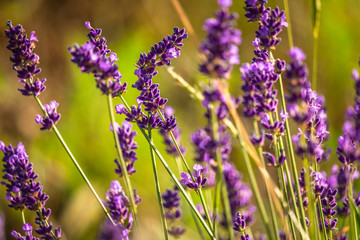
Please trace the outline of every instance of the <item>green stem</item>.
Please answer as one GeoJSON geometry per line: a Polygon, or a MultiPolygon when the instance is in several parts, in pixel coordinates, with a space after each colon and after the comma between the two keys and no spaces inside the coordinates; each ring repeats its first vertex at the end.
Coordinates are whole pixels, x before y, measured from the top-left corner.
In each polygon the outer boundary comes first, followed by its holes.
{"type": "MultiPolygon", "coordinates": [[[[267,183],[265,182],[267,198],[269,207],[270,207],[270,210],[272,221],[273,234],[275,235],[271,236],[275,239],[277,239],[278,233],[278,225],[276,217],[276,215],[272,199],[269,191],[269,187],[267,183]]],[[[263,155],[263,151],[261,146],[257,146],[259,147],[256,147],[258,154],[260,158],[261,163],[264,168],[266,167],[263,155]]],[[[258,137],[260,135],[259,130],[258,123],[255,119],[253,122],[255,133],[258,137]]]]}
{"type": "MultiPolygon", "coordinates": [[[[298,210],[296,206],[296,200],[293,188],[289,180],[287,185],[285,180],[284,173],[284,167],[280,165],[283,187],[283,191],[285,194],[285,198],[288,202],[289,198],[287,188],[289,188],[290,195],[294,208],[296,218],[299,220],[299,215],[298,210]]],[[[284,149],[284,145],[283,141],[282,136],[277,137],[276,134],[273,134],[274,140],[276,144],[275,145],[275,153],[277,157],[277,159],[280,154],[280,149],[284,149]]],[[[287,162],[287,160],[286,159],[284,164],[285,168],[285,172],[287,179],[291,179],[291,178],[287,162]]],[[[296,239],[296,236],[294,230],[294,225],[293,221],[289,220],[292,233],[294,240],[296,239]]],[[[272,114],[269,114],[270,118],[270,123],[273,124],[274,120],[272,114]]],[[[277,110],[275,113],[277,122],[279,119],[279,115],[277,110]]],[[[288,218],[290,218],[289,214],[287,214],[288,218]]],[[[300,236],[302,240],[302,235],[300,235],[300,236]]]]}
{"type": "Polygon", "coordinates": [[[127,171],[127,167],[123,156],[122,150],[120,146],[119,139],[117,135],[117,133],[115,125],[115,118],[113,110],[113,106],[112,95],[108,93],[107,98],[108,108],[111,121],[111,124],[113,128],[113,134],[115,142],[117,153],[124,178],[125,185],[127,190],[130,201],[130,206],[135,222],[137,222],[137,215],[136,206],[134,198],[134,193],[129,176],[127,171]]]}
{"type": "MultiPolygon", "coordinates": [[[[309,220],[314,223],[316,223],[316,206],[314,209],[315,198],[313,190],[311,185],[310,170],[310,165],[308,157],[303,160],[305,171],[305,184],[308,196],[308,211],[309,220]]],[[[309,229],[309,234],[314,240],[316,237],[316,230],[315,228],[317,224],[310,224],[309,229]]]]}
{"type": "MultiPolygon", "coordinates": [[[[60,133],[55,125],[53,125],[52,129],[63,147],[75,166],[78,171],[97,200],[105,214],[114,226],[116,226],[115,222],[114,222],[109,213],[90,182],[88,179],[80,166],[65,142],[60,133]]],[[[43,106],[39,98],[35,96],[34,97],[35,99],[42,111],[43,111],[44,115],[48,116],[48,115],[43,106]]]]}
{"type": "Polygon", "coordinates": [[[206,223],[199,212],[194,204],[190,199],[186,193],[186,192],[177,178],[171,170],[163,157],[156,147],[150,140],[148,136],[143,129],[139,127],[140,132],[141,131],[145,138],[153,149],[156,155],[159,159],[166,170],[179,189],[190,206],[205,229],[211,238],[212,239],[216,239],[213,234],[211,229],[206,223]]]}
{"type": "MultiPolygon", "coordinates": [[[[186,160],[178,144],[172,131],[169,131],[169,133],[174,144],[179,154],[183,164],[194,182],[196,182],[196,181],[186,160]]],[[[204,198],[201,187],[197,192],[200,198],[202,205],[204,211],[209,225],[213,232],[213,228],[207,205],[206,206],[204,198]]],[[[159,108],[157,112],[164,122],[167,122],[159,108]]]]}
{"type": "Polygon", "coordinates": [[[26,222],[25,217],[24,211],[25,213],[25,209],[22,209],[21,212],[21,216],[23,224],[27,223],[26,222]]]}
{"type": "MultiPolygon", "coordinates": [[[[324,220],[324,216],[323,214],[322,207],[321,198],[319,194],[317,198],[318,204],[318,205],[320,216],[321,223],[322,225],[322,229],[324,240],[325,240],[329,239],[327,237],[326,228],[324,220]]],[[[359,238],[354,238],[357,239],[359,238]]],[[[356,229],[356,226],[355,227],[356,229]]]]}
{"type": "Polygon", "coordinates": [[[228,231],[230,240],[234,240],[234,233],[232,223],[232,218],[230,205],[228,195],[227,188],[225,184],[222,184],[222,188],[221,186],[222,192],[222,196],[225,212],[225,216],[226,218],[228,231]]]}
{"type": "MultiPolygon", "coordinates": [[[[165,217],[165,212],[163,206],[161,194],[159,181],[157,172],[155,156],[154,151],[150,145],[150,152],[152,163],[154,177],[156,189],[158,204],[159,202],[159,207],[164,234],[165,239],[167,240],[169,239],[166,220],[165,217]]],[[[149,128],[148,133],[148,135],[151,142],[152,140],[152,138],[151,131],[149,128]]]]}
{"type": "Polygon", "coordinates": [[[350,174],[350,176],[348,188],[348,196],[352,210],[350,214],[350,227],[352,234],[353,239],[359,239],[359,237],[357,229],[358,225],[357,224],[356,215],[355,211],[354,204],[351,203],[354,201],[353,193],[352,178],[352,174],[350,174]]]}
{"type": "MultiPolygon", "coordinates": [[[[224,191],[225,190],[221,191],[223,183],[223,164],[221,154],[218,147],[216,151],[216,152],[215,159],[217,163],[216,182],[215,201],[213,213],[213,226],[215,236],[216,234],[216,218],[217,212],[219,205],[220,200],[220,196],[224,191]]],[[[209,105],[210,110],[212,133],[212,137],[216,143],[219,141],[218,122],[217,113],[216,115],[215,106],[212,104],[209,105]]],[[[227,219],[227,226],[230,226],[229,232],[230,236],[230,239],[232,240],[234,236],[232,227],[232,223],[231,218],[232,220],[231,212],[230,208],[225,208],[226,216],[230,216],[227,219]]],[[[227,195],[223,197],[225,206],[229,206],[229,200],[227,196],[227,195]]],[[[225,187],[226,189],[226,185],[224,185],[225,187]]]]}
{"type": "Polygon", "coordinates": [[[313,61],[312,80],[312,89],[316,91],[317,79],[317,70],[318,50],[318,37],[320,25],[321,2],[321,0],[312,0],[312,10],[313,14],[312,16],[313,36],[313,61]]]}
{"type": "MultiPolygon", "coordinates": [[[[277,173],[281,175],[281,179],[283,188],[282,187],[283,194],[285,201],[289,202],[289,198],[287,189],[286,184],[284,173],[284,169],[282,165],[280,167],[280,173],[277,173]]],[[[289,222],[293,238],[293,240],[296,240],[296,235],[293,221],[292,221],[290,216],[288,213],[287,215],[289,222]]],[[[285,209],[283,206],[284,211],[285,213],[285,209]]]]}
{"type": "MultiPolygon", "coordinates": [[[[188,203],[198,219],[210,237],[212,239],[216,239],[212,232],[212,230],[207,224],[204,220],[194,204],[189,197],[179,181],[175,175],[171,170],[164,158],[163,158],[161,154],[154,144],[153,144],[144,130],[138,126],[141,132],[152,148],[162,164],[168,173],[183,195],[185,199],[188,203]]],[[[124,96],[120,96],[120,98],[124,105],[127,109],[128,111],[131,110],[129,106],[123,97],[124,96]]]]}
{"type": "MultiPolygon", "coordinates": [[[[195,223],[197,229],[201,239],[204,240],[205,238],[205,237],[200,226],[196,217],[193,211],[190,211],[193,219],[195,223]]],[[[181,159],[180,161],[179,157],[175,157],[175,162],[176,160],[177,169],[179,174],[179,176],[182,171],[183,173],[183,169],[181,163],[181,159]]],[[[193,201],[189,190],[187,189],[186,188],[186,193],[187,193],[191,201],[193,201]]]]}
{"type": "Polygon", "coordinates": [[[290,49],[292,49],[294,45],[293,42],[292,31],[290,18],[290,14],[288,2],[287,0],[282,1],[284,2],[284,6],[286,15],[286,19],[288,24],[287,30],[288,36],[289,45],[290,49]]]}
{"type": "MultiPolygon", "coordinates": [[[[297,170],[292,142],[290,130],[289,123],[287,118],[285,118],[286,139],[290,157],[290,161],[292,168],[293,178],[294,176],[295,187],[297,194],[298,205],[300,212],[301,222],[304,229],[307,234],[308,232],[305,219],[305,212],[303,206],[301,192],[299,184],[297,170]]],[[[279,90],[282,108],[285,115],[287,112],[284,91],[281,75],[279,75],[279,80],[278,78],[279,86],[279,90]]],[[[274,59],[271,52],[269,51],[270,55],[270,59],[273,61],[274,59]]]]}
{"type": "MultiPolygon", "coordinates": [[[[246,168],[249,176],[250,182],[251,185],[255,196],[256,202],[259,208],[260,214],[266,230],[268,236],[272,236],[271,234],[269,220],[268,216],[265,210],[264,204],[262,200],[256,180],[250,161],[249,156],[245,148],[245,143],[243,139],[241,134],[238,134],[237,137],[238,140],[242,149],[241,153],[242,152],[246,168]]],[[[239,129],[238,130],[240,133],[239,129]]]]}

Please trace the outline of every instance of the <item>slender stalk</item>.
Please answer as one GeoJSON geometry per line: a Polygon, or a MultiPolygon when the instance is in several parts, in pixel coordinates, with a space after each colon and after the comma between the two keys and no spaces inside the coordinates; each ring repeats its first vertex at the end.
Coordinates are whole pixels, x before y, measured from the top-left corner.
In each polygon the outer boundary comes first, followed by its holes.
{"type": "Polygon", "coordinates": [[[115,118],[113,110],[113,106],[112,95],[108,93],[107,98],[108,107],[111,123],[113,127],[113,134],[115,142],[117,153],[122,170],[122,171],[124,178],[125,185],[127,190],[130,201],[130,206],[135,222],[137,222],[137,215],[136,206],[134,198],[134,193],[129,176],[127,171],[127,167],[124,159],[117,134],[115,127],[115,118]]]}
{"type": "MultiPolygon", "coordinates": [[[[90,182],[75,158],[64,140],[61,135],[56,126],[54,125],[52,128],[55,134],[63,147],[75,166],[78,171],[97,200],[105,214],[114,226],[116,226],[115,222],[114,222],[106,208],[90,182]]],[[[47,113],[44,108],[39,98],[35,96],[34,97],[35,99],[45,116],[46,115],[47,117],[47,113]]]]}
{"type": "Polygon", "coordinates": [[[232,225],[232,220],[230,204],[229,202],[227,188],[225,184],[222,184],[221,189],[222,189],[222,193],[221,191],[224,206],[225,212],[225,216],[226,218],[228,231],[230,240],[234,240],[234,233],[232,225]]]}
{"type": "MultiPolygon", "coordinates": [[[[305,212],[303,207],[302,200],[301,192],[299,184],[297,170],[292,142],[290,130],[289,123],[287,118],[285,118],[285,122],[286,136],[287,143],[290,157],[290,161],[292,168],[293,178],[294,176],[295,187],[297,194],[298,205],[300,212],[301,222],[304,229],[307,234],[308,231],[306,225],[305,216],[305,212]]],[[[285,115],[287,112],[284,91],[281,75],[279,75],[279,80],[278,78],[279,85],[279,89],[280,97],[282,108],[285,115]]],[[[274,59],[272,55],[271,51],[269,51],[271,60],[273,61],[274,59]]]]}
{"type": "Polygon", "coordinates": [[[148,136],[143,129],[139,127],[139,129],[153,149],[156,155],[159,159],[166,170],[179,189],[190,206],[205,229],[208,234],[211,238],[212,239],[216,239],[213,234],[211,229],[206,223],[199,212],[194,204],[186,193],[185,189],[184,189],[179,181],[171,170],[163,157],[156,147],[150,140],[148,136]]]}
{"type": "MultiPolygon", "coordinates": [[[[310,171],[310,165],[308,157],[303,160],[304,164],[305,171],[305,185],[307,190],[308,196],[308,211],[309,220],[312,222],[316,223],[316,206],[314,209],[315,198],[311,184],[310,171]]],[[[315,228],[317,224],[310,224],[309,229],[309,234],[314,240],[316,237],[316,232],[315,228]]]]}
{"type": "MultiPolygon", "coordinates": [[[[190,211],[193,219],[194,219],[195,224],[201,239],[204,240],[205,240],[205,237],[202,231],[201,226],[200,226],[196,217],[193,211],[190,211]]],[[[180,161],[179,157],[175,157],[175,162],[176,160],[177,169],[179,174],[179,176],[182,171],[183,173],[183,169],[181,163],[181,159],[180,161]]],[[[193,201],[189,190],[187,189],[186,188],[186,193],[187,193],[191,201],[193,201]]]]}
{"type": "Polygon", "coordinates": [[[318,50],[318,39],[320,24],[321,3],[321,0],[312,0],[312,11],[313,15],[312,16],[313,36],[313,61],[312,80],[312,89],[316,91],[317,79],[317,70],[318,50]]]}
{"type": "MultiPolygon", "coordinates": [[[[359,239],[359,237],[357,229],[358,227],[356,217],[355,209],[353,204],[351,203],[350,203],[352,210],[350,214],[350,227],[353,239],[359,239]]],[[[350,174],[350,176],[348,188],[348,197],[350,202],[354,202],[353,197],[352,174],[350,174]]]]}
{"type": "MultiPolygon", "coordinates": [[[[218,147],[216,150],[215,156],[217,164],[216,181],[215,202],[214,206],[213,215],[213,221],[214,235],[216,232],[216,216],[219,205],[220,199],[220,195],[224,194],[224,190],[221,191],[223,183],[223,165],[221,153],[220,152],[218,147]]],[[[214,105],[212,104],[209,105],[211,120],[212,133],[212,137],[217,143],[219,140],[218,120],[214,105]]],[[[226,194],[223,198],[225,206],[228,206],[228,208],[225,208],[225,212],[227,217],[227,225],[230,226],[229,232],[230,236],[230,239],[232,240],[234,236],[232,227],[231,218],[232,220],[231,212],[229,206],[229,200],[226,194]]],[[[225,184],[224,187],[226,188],[225,184]]],[[[226,189],[225,190],[227,193],[226,189]]]]}
{"type": "MultiPolygon", "coordinates": [[[[321,198],[319,194],[317,198],[318,205],[320,216],[321,223],[322,227],[323,236],[325,240],[327,240],[328,239],[326,231],[326,225],[325,227],[324,217],[323,213],[322,208],[321,198]]],[[[354,238],[357,239],[359,238],[354,238]]],[[[355,227],[356,229],[356,226],[355,227]]]]}
{"type": "Polygon", "coordinates": [[[293,42],[292,32],[290,16],[290,12],[288,2],[288,0],[284,0],[284,5],[286,16],[287,21],[288,25],[287,29],[289,45],[290,49],[292,49],[294,45],[293,42]]]}
{"type": "Polygon", "coordinates": [[[27,223],[26,222],[25,217],[24,211],[25,213],[25,209],[22,209],[21,212],[21,216],[23,224],[27,223]]]}
{"type": "MultiPolygon", "coordinates": [[[[284,174],[284,170],[283,166],[280,166],[280,173],[277,173],[281,175],[281,179],[283,188],[283,194],[285,201],[290,202],[287,190],[285,178],[284,174]]],[[[292,235],[293,239],[294,240],[296,240],[296,235],[293,221],[292,221],[290,216],[288,213],[287,215],[289,222],[292,235]]],[[[284,207],[284,211],[285,213],[285,209],[284,207]]]]}
{"type": "Polygon", "coordinates": [[[217,236],[218,236],[218,231],[216,223],[216,219],[217,209],[219,209],[220,199],[221,194],[219,193],[221,190],[222,181],[220,181],[218,180],[219,176],[217,173],[216,178],[215,186],[214,199],[213,216],[212,223],[214,230],[214,235],[217,236]]]}
{"type": "MultiPolygon", "coordinates": [[[[194,182],[196,181],[184,156],[178,144],[172,131],[169,131],[169,133],[174,144],[179,154],[183,164],[194,182]]],[[[213,232],[213,227],[211,223],[211,220],[207,205],[206,204],[202,191],[201,187],[197,192],[198,196],[199,195],[203,208],[204,211],[209,225],[213,232]]],[[[160,109],[159,108],[157,112],[164,122],[166,121],[160,109]]]]}
{"type": "MultiPolygon", "coordinates": [[[[255,196],[256,202],[258,206],[262,220],[265,226],[266,231],[268,236],[272,236],[271,232],[270,227],[269,219],[264,206],[259,190],[256,180],[250,161],[248,153],[244,150],[242,152],[246,168],[249,176],[250,182],[251,185],[255,196]]],[[[240,143],[240,146],[243,146],[244,144],[241,134],[238,134],[237,138],[240,143]]]]}
{"type": "MultiPolygon", "coordinates": [[[[198,219],[210,237],[212,239],[216,239],[212,232],[212,230],[207,224],[201,215],[192,201],[189,197],[179,181],[175,175],[171,170],[164,158],[163,158],[161,154],[154,144],[153,144],[144,130],[138,126],[140,128],[139,129],[154,151],[156,156],[157,156],[164,167],[168,173],[183,195],[185,199],[188,203],[198,219]]],[[[127,109],[127,110],[131,110],[129,106],[123,97],[124,96],[120,96],[120,98],[122,102],[127,109]]]]}
{"type": "MultiPolygon", "coordinates": [[[[292,202],[294,207],[295,215],[299,221],[299,214],[296,205],[296,201],[294,191],[291,182],[289,181],[291,178],[290,173],[288,167],[287,160],[285,160],[285,164],[280,166],[281,172],[282,181],[283,189],[284,196],[287,201],[289,201],[289,197],[287,189],[287,186],[288,186],[292,202]],[[287,185],[285,179],[284,174],[284,165],[285,167],[285,173],[288,180],[288,184],[287,185]]],[[[277,160],[280,153],[280,149],[284,149],[284,146],[282,136],[278,137],[274,134],[273,134],[275,145],[275,155],[277,160]]],[[[290,216],[287,214],[290,224],[291,229],[294,240],[296,239],[296,235],[294,229],[294,225],[293,221],[290,220],[290,216]]],[[[274,122],[272,114],[269,114],[270,118],[270,123],[273,124],[274,122]]],[[[277,119],[278,122],[279,118],[278,110],[275,111],[276,121],[277,119]]],[[[301,238],[302,240],[302,236],[300,236],[301,238]]]]}
{"type": "MultiPolygon", "coordinates": [[[[166,223],[164,207],[163,206],[160,188],[160,185],[157,172],[155,156],[154,151],[150,145],[150,152],[152,163],[154,178],[156,189],[158,204],[159,202],[159,207],[164,234],[165,239],[167,240],[169,239],[168,232],[167,223],[166,223]]],[[[150,141],[152,141],[152,137],[151,130],[151,129],[148,130],[148,134],[150,141]]]]}
{"type": "MultiPolygon", "coordinates": [[[[276,239],[278,235],[278,225],[276,217],[276,215],[272,199],[269,191],[269,187],[267,183],[268,182],[265,182],[267,198],[269,207],[270,207],[270,211],[272,222],[273,234],[273,238],[276,239]]],[[[263,155],[263,151],[261,146],[256,147],[262,165],[265,169],[265,163],[263,155]]],[[[255,119],[253,122],[255,133],[257,135],[261,134],[259,132],[258,122],[255,119]]]]}

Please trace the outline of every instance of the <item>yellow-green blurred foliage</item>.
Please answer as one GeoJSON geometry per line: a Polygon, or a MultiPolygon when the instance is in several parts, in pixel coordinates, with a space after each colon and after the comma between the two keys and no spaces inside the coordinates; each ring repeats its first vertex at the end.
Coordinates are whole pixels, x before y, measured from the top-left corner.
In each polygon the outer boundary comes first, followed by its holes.
{"type": "MultiPolygon", "coordinates": [[[[183,27],[169,0],[104,0],[100,1],[74,0],[16,0],[10,1],[0,0],[0,28],[2,33],[6,28],[6,20],[12,20],[13,25],[22,24],[28,33],[35,30],[39,40],[35,51],[40,57],[41,77],[47,78],[47,89],[40,97],[45,104],[54,99],[60,103],[59,111],[62,116],[58,126],[68,144],[100,195],[103,199],[111,181],[118,178],[114,171],[115,165],[113,161],[116,156],[112,135],[109,129],[109,120],[106,99],[95,86],[93,76],[81,72],[70,60],[70,55],[67,48],[75,43],[83,44],[87,39],[87,30],[84,25],[84,21],[90,21],[93,27],[103,29],[103,35],[107,38],[109,48],[119,56],[118,64],[124,80],[131,86],[137,80],[133,73],[140,53],[148,51],[150,46],[161,40],[164,35],[171,34],[174,26],[183,27]]],[[[51,196],[46,205],[53,210],[51,219],[56,227],[61,225],[67,239],[93,239],[97,236],[100,224],[104,218],[103,213],[53,133],[48,131],[40,131],[34,120],[39,110],[31,97],[23,97],[16,89],[20,86],[15,73],[9,60],[10,52],[6,50],[7,40],[4,36],[0,38],[0,138],[5,144],[23,142],[46,193],[51,196]]],[[[318,91],[326,97],[331,135],[329,145],[335,149],[344,118],[346,107],[353,103],[354,92],[352,79],[350,79],[351,69],[357,66],[360,49],[360,2],[356,0],[325,0],[322,5],[319,48],[318,91]]],[[[138,135],[136,139],[139,145],[138,160],[135,165],[137,173],[130,178],[143,201],[138,207],[141,236],[135,236],[135,239],[160,239],[162,235],[149,154],[149,148],[142,136],[138,135]]],[[[183,133],[183,143],[188,149],[187,159],[193,159],[193,149],[189,140],[190,134],[205,123],[203,116],[204,111],[199,103],[189,98],[187,92],[178,86],[165,70],[161,70],[155,80],[159,82],[162,96],[169,99],[169,104],[175,108],[178,124],[183,133]]],[[[303,49],[308,56],[307,61],[311,73],[312,59],[311,0],[289,0],[291,19],[295,45],[303,49]]],[[[199,39],[205,36],[202,26],[205,19],[211,17],[217,8],[216,0],[182,0],[181,2],[193,25],[199,39]]],[[[172,62],[176,69],[185,79],[194,84],[205,79],[197,71],[198,61],[197,50],[190,39],[187,39],[180,57],[172,62]]],[[[238,27],[242,30],[243,43],[240,47],[240,57],[242,63],[251,61],[253,49],[251,45],[257,25],[246,22],[243,9],[244,1],[233,0],[232,10],[239,13],[238,27]]],[[[20,231],[21,227],[20,213],[8,208],[4,198],[4,187],[0,187],[0,210],[6,215],[6,231],[8,235],[12,229],[20,231]]],[[[282,41],[275,53],[276,57],[287,60],[288,43],[286,32],[281,33],[282,41]]],[[[238,67],[235,67],[231,83],[231,92],[237,95],[241,94],[241,82],[238,67]]],[[[159,164],[161,186],[163,191],[168,187],[172,187],[172,183],[164,168],[159,164]]],[[[195,229],[187,205],[183,202],[184,217],[183,222],[195,229]]],[[[238,149],[236,145],[231,157],[240,170],[244,171],[238,149]]],[[[130,103],[134,103],[138,91],[130,87],[125,97],[130,103]]],[[[160,137],[156,135],[155,142],[164,153],[160,137]]],[[[167,158],[171,167],[176,173],[176,168],[173,158],[167,158]]],[[[198,236],[189,227],[185,237],[198,236]]],[[[283,1],[270,1],[272,6],[279,5],[283,10],[283,1]]],[[[334,152],[327,167],[337,162],[334,152]]],[[[117,116],[117,122],[124,121],[123,116],[117,116]]],[[[33,219],[34,215],[26,214],[27,219],[33,219]]],[[[261,225],[257,229],[262,230],[261,225]]]]}

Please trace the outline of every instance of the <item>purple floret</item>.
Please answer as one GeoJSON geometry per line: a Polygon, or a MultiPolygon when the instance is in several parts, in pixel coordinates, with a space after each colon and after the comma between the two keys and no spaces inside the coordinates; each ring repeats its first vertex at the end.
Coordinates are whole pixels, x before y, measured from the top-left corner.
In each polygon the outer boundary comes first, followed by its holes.
{"type": "Polygon", "coordinates": [[[193,189],[196,191],[203,187],[207,181],[207,178],[202,176],[202,174],[205,169],[205,167],[203,167],[199,164],[194,164],[193,168],[194,168],[195,171],[191,174],[193,175],[191,177],[190,174],[184,172],[180,174],[181,178],[183,178],[179,181],[188,187],[188,188],[193,189]]]}
{"type": "Polygon", "coordinates": [[[39,129],[42,130],[51,130],[53,126],[55,126],[58,121],[60,120],[61,116],[58,112],[57,114],[57,109],[59,105],[56,101],[51,101],[50,104],[45,104],[44,107],[46,114],[45,116],[37,115],[35,119],[35,122],[42,125],[43,126],[39,129]]]}

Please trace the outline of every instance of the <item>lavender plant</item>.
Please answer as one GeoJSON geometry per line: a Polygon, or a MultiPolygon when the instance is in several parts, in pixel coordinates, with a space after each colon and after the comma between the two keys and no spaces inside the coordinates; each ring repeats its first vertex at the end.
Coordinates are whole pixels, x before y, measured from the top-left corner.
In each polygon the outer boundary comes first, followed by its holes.
{"type": "MultiPolygon", "coordinates": [[[[112,180],[104,201],[100,199],[60,134],[57,126],[61,116],[58,112],[59,103],[55,101],[43,105],[38,97],[45,91],[46,78],[39,80],[39,57],[33,50],[38,39],[32,31],[29,38],[21,25],[13,26],[9,20],[5,34],[9,41],[7,48],[14,54],[10,59],[22,86],[19,90],[23,96],[33,96],[42,111],[35,119],[41,130],[53,131],[107,216],[100,227],[99,239],[133,239],[140,235],[142,216],[137,206],[142,200],[137,193],[145,190],[132,188],[133,174],[144,176],[138,166],[151,159],[156,197],[164,239],[177,238],[182,239],[194,233],[184,205],[179,205],[182,197],[189,207],[200,239],[265,239],[265,234],[267,239],[359,239],[360,203],[360,193],[356,183],[358,176],[357,163],[360,158],[359,116],[360,92],[360,78],[357,70],[353,70],[352,77],[355,81],[356,96],[354,105],[348,108],[342,134],[338,139],[337,152],[339,162],[333,166],[331,173],[327,174],[324,161],[333,159],[327,140],[336,133],[330,133],[325,98],[316,87],[316,68],[319,24],[320,1],[314,1],[313,29],[314,51],[312,80],[306,65],[306,56],[300,48],[293,46],[288,3],[284,0],[285,12],[278,6],[270,8],[267,0],[247,0],[242,3],[248,23],[258,23],[252,43],[245,43],[253,49],[254,54],[250,63],[243,63],[239,69],[241,89],[232,89],[229,80],[240,62],[238,46],[242,43],[241,31],[236,28],[237,13],[230,11],[232,0],[218,0],[219,9],[212,18],[206,20],[203,28],[206,32],[206,36],[199,46],[199,70],[204,81],[194,88],[170,67],[173,60],[179,58],[184,42],[188,37],[196,39],[195,32],[175,27],[172,34],[165,37],[147,52],[141,54],[135,65],[135,82],[130,86],[138,91],[135,105],[130,106],[125,99],[132,96],[126,94],[128,84],[122,75],[117,64],[118,56],[110,50],[100,28],[95,29],[86,21],[85,26],[89,30],[88,41],[81,46],[76,44],[69,48],[71,59],[83,72],[92,74],[97,88],[106,96],[110,120],[110,130],[113,135],[117,156],[113,170],[121,180],[112,180]],[[156,76],[161,74],[159,68],[167,68],[170,73],[191,95],[201,103],[205,124],[190,136],[194,154],[185,156],[189,144],[181,138],[178,120],[163,93],[156,76]],[[290,62],[275,58],[276,50],[280,48],[282,30],[288,28],[290,62]],[[136,151],[143,151],[143,146],[137,144],[134,139],[137,133],[132,124],[136,125],[148,144],[149,156],[138,161],[136,151]],[[168,183],[160,181],[164,177],[170,177],[173,188],[162,193],[161,189],[168,183]],[[156,134],[161,134],[167,155],[163,155],[157,142],[156,134]],[[172,170],[170,162],[176,160],[177,172],[172,170]],[[241,151],[241,158],[232,153],[233,149],[241,151]],[[237,169],[243,164],[246,170],[245,175],[237,169]],[[126,119],[120,125],[115,121],[116,117],[126,119]],[[263,183],[255,176],[258,171],[263,178],[263,183]],[[292,136],[290,122],[297,133],[292,136]],[[114,107],[113,100],[122,102],[114,107]],[[241,96],[235,98],[231,93],[235,92],[241,96]],[[165,171],[157,166],[159,160],[165,171]],[[254,195],[256,207],[252,201],[254,195]]],[[[51,210],[44,206],[49,197],[45,194],[22,143],[15,148],[0,141],[0,148],[3,152],[5,197],[10,207],[21,212],[23,233],[13,230],[10,235],[16,239],[60,239],[64,234],[60,227],[55,228],[50,220],[51,210]],[[25,219],[26,210],[34,211],[37,215],[33,221],[25,219]]],[[[187,28],[192,29],[177,0],[172,0],[187,28]]],[[[147,184],[146,191],[154,191],[147,184]]]]}

